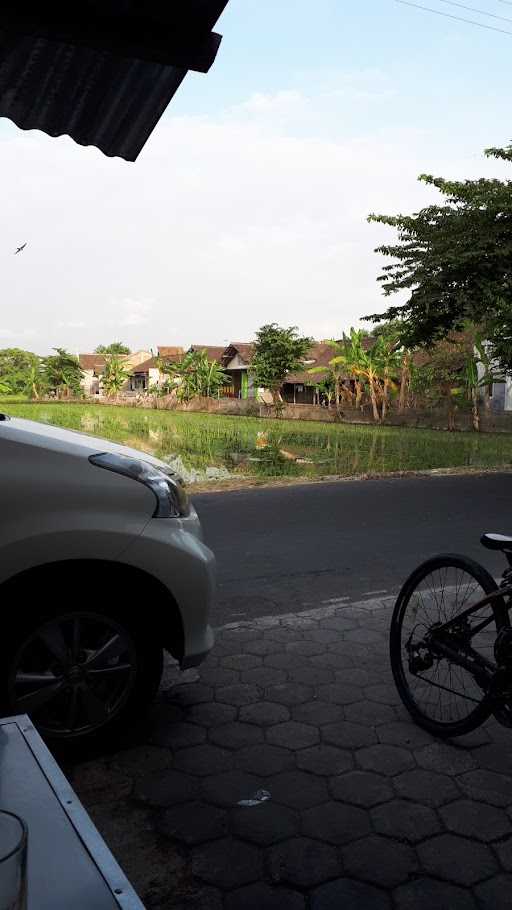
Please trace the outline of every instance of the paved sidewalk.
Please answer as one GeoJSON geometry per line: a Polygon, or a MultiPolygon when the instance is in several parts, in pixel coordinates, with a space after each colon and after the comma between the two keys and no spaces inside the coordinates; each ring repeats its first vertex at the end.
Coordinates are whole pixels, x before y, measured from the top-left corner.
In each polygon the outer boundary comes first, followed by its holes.
{"type": "Polygon", "coordinates": [[[219,631],[215,650],[202,669],[179,676],[172,667],[154,711],[146,744],[76,767],[73,778],[76,789],[150,910],[350,910],[493,910],[512,907],[512,735],[492,721],[476,732],[451,744],[439,742],[411,723],[400,703],[391,677],[387,652],[390,606],[373,601],[347,607],[337,604],[291,616],[261,619],[219,631]]]}

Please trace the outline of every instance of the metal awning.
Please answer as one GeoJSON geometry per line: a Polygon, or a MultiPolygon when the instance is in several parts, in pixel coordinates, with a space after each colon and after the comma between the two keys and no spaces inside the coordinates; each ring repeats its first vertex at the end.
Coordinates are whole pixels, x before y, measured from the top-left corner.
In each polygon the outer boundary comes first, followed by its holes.
{"type": "Polygon", "coordinates": [[[188,70],[207,72],[215,59],[222,37],[211,30],[229,0],[153,0],[147,3],[142,0],[78,0],[77,4],[64,4],[59,0],[48,2],[3,0],[0,12],[0,116],[7,117],[22,129],[39,129],[51,136],[68,135],[81,145],[94,145],[107,155],[134,161],[184,78],[188,70]]]}

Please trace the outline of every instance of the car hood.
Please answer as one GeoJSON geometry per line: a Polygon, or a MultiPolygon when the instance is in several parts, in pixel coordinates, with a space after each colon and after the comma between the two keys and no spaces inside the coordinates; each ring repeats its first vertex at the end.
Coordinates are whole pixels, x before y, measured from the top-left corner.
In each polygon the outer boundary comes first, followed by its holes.
{"type": "Polygon", "coordinates": [[[82,432],[40,423],[22,418],[11,417],[0,422],[0,446],[3,437],[19,443],[39,447],[48,451],[65,453],[87,459],[92,455],[107,452],[144,460],[164,469],[169,473],[169,466],[164,462],[145,452],[103,438],[91,436],[82,432]]]}

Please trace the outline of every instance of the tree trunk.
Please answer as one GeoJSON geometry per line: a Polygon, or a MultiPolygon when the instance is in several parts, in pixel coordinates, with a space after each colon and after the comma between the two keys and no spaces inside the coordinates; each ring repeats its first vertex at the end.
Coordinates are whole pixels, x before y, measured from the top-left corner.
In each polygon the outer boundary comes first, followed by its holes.
{"type": "Polygon", "coordinates": [[[480,431],[480,419],[479,404],[478,389],[473,387],[471,391],[472,403],[472,417],[473,429],[476,433],[480,431]]]}
{"type": "Polygon", "coordinates": [[[405,409],[406,403],[407,390],[409,385],[410,378],[409,363],[409,354],[405,352],[402,362],[400,386],[399,401],[398,409],[401,413],[405,409]]]}
{"type": "Polygon", "coordinates": [[[371,401],[372,405],[373,417],[376,422],[380,422],[380,418],[378,410],[377,398],[376,395],[374,379],[370,377],[369,381],[371,401]]]}
{"type": "Polygon", "coordinates": [[[362,385],[360,381],[356,380],[355,382],[356,394],[355,404],[356,408],[359,408],[361,404],[362,394],[363,394],[362,385]]]}
{"type": "Polygon", "coordinates": [[[386,376],[384,379],[381,410],[382,420],[383,422],[386,417],[388,408],[389,400],[389,378],[386,376]]]}

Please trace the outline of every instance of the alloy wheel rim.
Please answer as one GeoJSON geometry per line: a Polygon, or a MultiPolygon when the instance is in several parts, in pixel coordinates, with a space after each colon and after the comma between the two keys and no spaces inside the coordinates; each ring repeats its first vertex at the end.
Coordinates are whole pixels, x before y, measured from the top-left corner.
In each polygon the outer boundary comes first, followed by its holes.
{"type": "Polygon", "coordinates": [[[57,738],[73,738],[92,733],[109,723],[122,710],[134,688],[137,669],[136,651],[130,634],[111,617],[92,612],[76,611],[58,616],[42,624],[22,643],[15,656],[9,680],[9,700],[13,711],[18,714],[27,713],[42,733],[57,738]]]}

